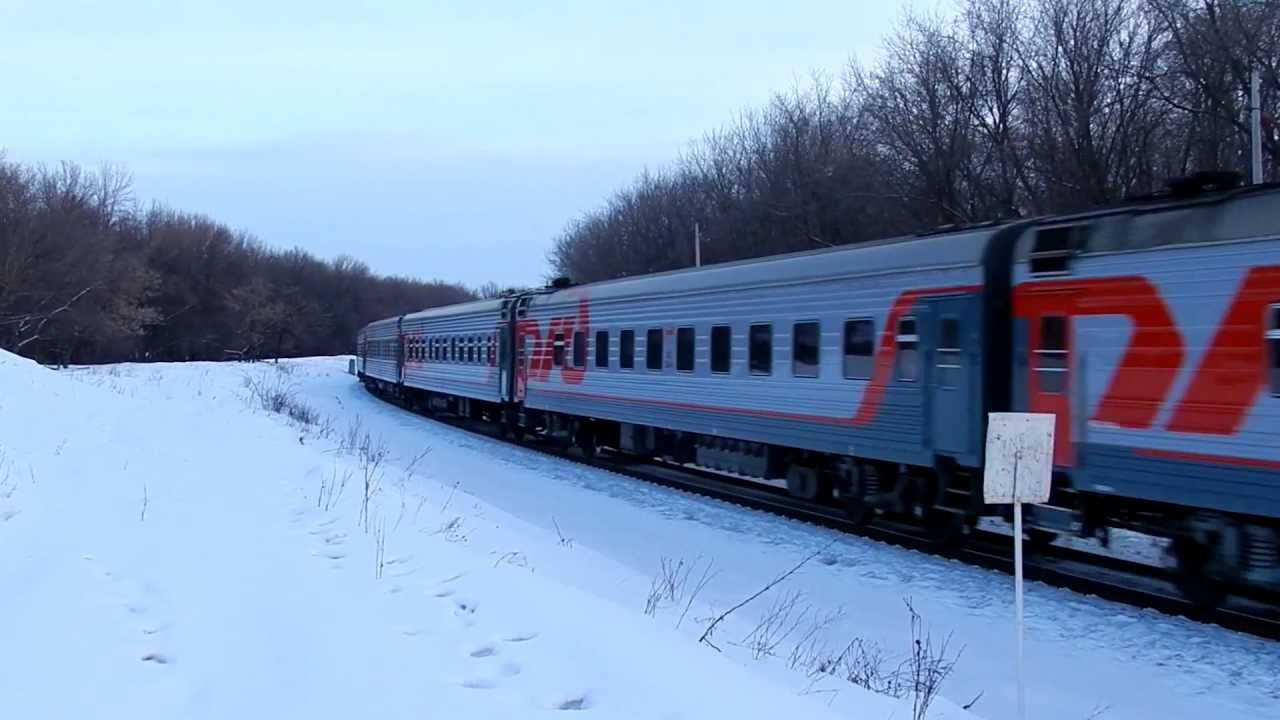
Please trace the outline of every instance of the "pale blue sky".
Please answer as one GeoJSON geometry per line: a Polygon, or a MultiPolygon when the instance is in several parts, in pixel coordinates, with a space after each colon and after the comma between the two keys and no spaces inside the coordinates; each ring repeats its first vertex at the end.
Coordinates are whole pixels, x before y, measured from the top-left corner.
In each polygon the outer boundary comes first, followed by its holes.
{"type": "Polygon", "coordinates": [[[594,207],[643,169],[667,164],[692,140],[818,70],[837,72],[853,57],[871,61],[906,2],[841,0],[665,2],[452,2],[285,0],[198,2],[143,0],[1,0],[0,5],[0,145],[13,160],[122,164],[134,173],[137,196],[206,214],[253,233],[274,246],[302,246],[326,258],[349,252],[379,271],[479,284],[487,280],[513,285],[541,282],[552,237],[572,218],[594,207]]]}

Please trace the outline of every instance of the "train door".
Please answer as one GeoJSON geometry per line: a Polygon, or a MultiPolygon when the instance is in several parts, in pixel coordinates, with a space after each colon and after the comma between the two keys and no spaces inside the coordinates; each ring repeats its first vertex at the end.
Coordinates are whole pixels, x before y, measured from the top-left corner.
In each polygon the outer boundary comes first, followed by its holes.
{"type": "Polygon", "coordinates": [[[1070,288],[1024,286],[1016,292],[1015,313],[1020,325],[1015,352],[1018,367],[1024,371],[1022,386],[1026,403],[1019,403],[1026,412],[1055,414],[1054,466],[1073,466],[1075,461],[1073,443],[1077,436],[1073,427],[1072,396],[1078,383],[1072,367],[1075,353],[1073,311],[1076,305],[1077,292],[1070,288]]]}
{"type": "Polygon", "coordinates": [[[516,299],[514,307],[514,317],[511,323],[514,346],[514,379],[512,397],[513,402],[521,403],[525,400],[530,366],[537,336],[536,324],[529,325],[527,319],[532,296],[523,294],[516,299]]]}
{"type": "Polygon", "coordinates": [[[528,368],[532,353],[533,340],[530,336],[521,334],[516,337],[515,385],[514,396],[514,402],[523,402],[526,394],[528,374],[528,368]]]}
{"type": "Polygon", "coordinates": [[[397,371],[396,375],[398,383],[403,383],[405,378],[405,371],[407,356],[407,338],[403,332],[400,332],[397,337],[397,352],[396,357],[397,371]]]}
{"type": "Polygon", "coordinates": [[[512,359],[513,351],[512,340],[514,336],[514,313],[515,309],[513,300],[509,298],[501,301],[500,322],[497,328],[498,345],[497,350],[497,360],[499,391],[499,397],[502,402],[508,402],[512,400],[514,393],[514,379],[512,371],[512,359]]]}
{"type": "Polygon", "coordinates": [[[937,453],[959,457],[976,455],[982,403],[979,380],[981,376],[979,319],[981,306],[979,298],[972,296],[955,296],[928,300],[927,311],[921,315],[923,335],[932,351],[928,358],[928,392],[930,432],[933,449],[937,453]]]}

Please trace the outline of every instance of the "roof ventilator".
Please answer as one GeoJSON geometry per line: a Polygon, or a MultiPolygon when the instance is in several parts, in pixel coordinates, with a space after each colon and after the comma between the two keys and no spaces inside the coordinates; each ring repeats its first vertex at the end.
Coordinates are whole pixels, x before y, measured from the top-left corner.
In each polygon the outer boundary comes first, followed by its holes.
{"type": "Polygon", "coordinates": [[[1030,270],[1033,275],[1065,274],[1070,272],[1071,259],[1084,245],[1087,225],[1064,225],[1037,229],[1030,257],[1030,270]]]}

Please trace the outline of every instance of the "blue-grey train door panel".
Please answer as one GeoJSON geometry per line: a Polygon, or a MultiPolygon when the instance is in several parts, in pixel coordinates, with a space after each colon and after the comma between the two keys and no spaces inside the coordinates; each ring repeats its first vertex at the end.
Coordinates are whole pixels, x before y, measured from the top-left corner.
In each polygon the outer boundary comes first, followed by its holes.
{"type": "Polygon", "coordinates": [[[936,453],[962,458],[976,453],[973,428],[980,399],[977,385],[979,349],[978,323],[980,303],[975,296],[956,296],[927,300],[928,312],[922,314],[921,321],[927,324],[923,337],[932,351],[927,356],[929,363],[927,397],[932,446],[936,453]]]}

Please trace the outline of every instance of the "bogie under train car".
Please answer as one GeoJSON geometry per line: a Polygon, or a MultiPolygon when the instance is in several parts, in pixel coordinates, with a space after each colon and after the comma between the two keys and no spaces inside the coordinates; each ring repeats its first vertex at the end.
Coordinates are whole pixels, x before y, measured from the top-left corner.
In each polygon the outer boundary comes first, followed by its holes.
{"type": "Polygon", "coordinates": [[[799,498],[841,505],[857,523],[885,515],[922,524],[942,543],[958,542],[980,517],[1002,512],[981,502],[981,472],[986,416],[1000,410],[1056,414],[1055,479],[1051,502],[1031,508],[1027,524],[1033,541],[1064,533],[1106,540],[1112,527],[1172,538],[1183,588],[1195,602],[1212,606],[1233,589],[1280,597],[1280,185],[1218,190],[1184,183],[1178,194],[1087,213],[972,228],[575,286],[563,283],[498,299],[437,308],[371,323],[357,337],[357,374],[370,389],[414,407],[490,420],[509,436],[539,435],[592,454],[599,449],[693,464],[786,487],[799,498]]]}

